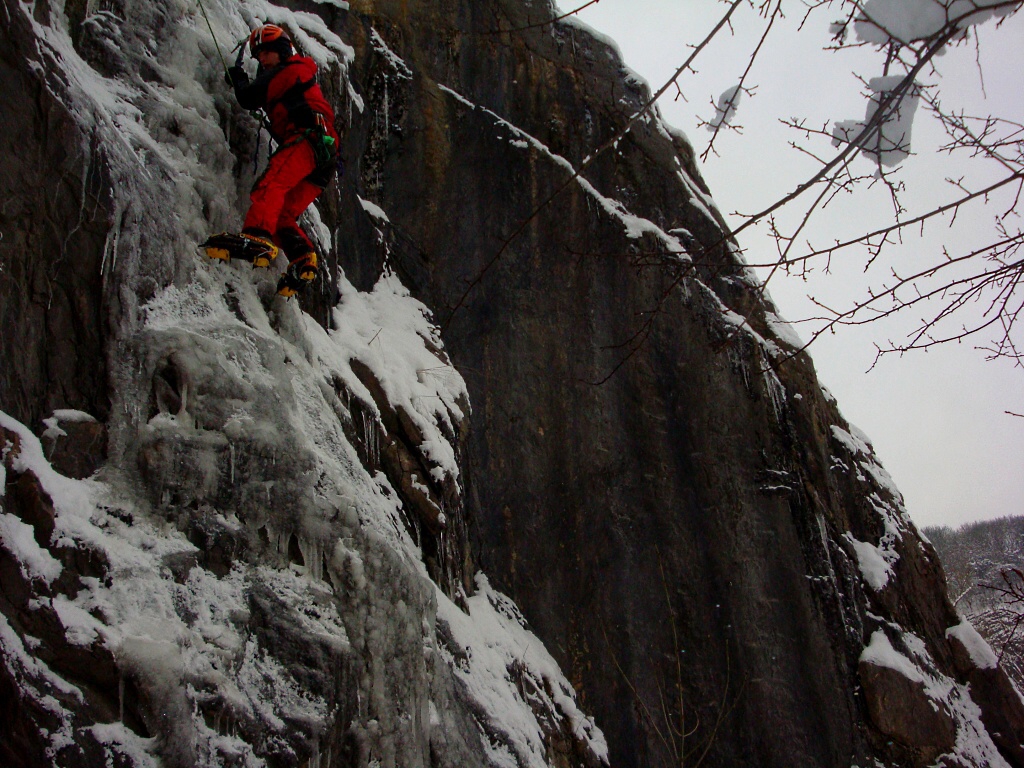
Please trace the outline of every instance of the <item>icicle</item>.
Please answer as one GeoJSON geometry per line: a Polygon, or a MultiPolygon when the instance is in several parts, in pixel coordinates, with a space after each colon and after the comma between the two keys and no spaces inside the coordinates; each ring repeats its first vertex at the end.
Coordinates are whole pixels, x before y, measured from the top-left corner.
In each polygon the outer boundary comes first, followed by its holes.
{"type": "Polygon", "coordinates": [[[843,626],[848,627],[845,611],[843,604],[843,597],[832,560],[826,528],[826,524],[823,516],[818,514],[817,519],[822,545],[825,551],[830,576],[835,593],[843,626]]]}
{"type": "Polygon", "coordinates": [[[275,553],[280,554],[287,552],[287,537],[281,533],[268,521],[265,526],[269,543],[275,553]],[[282,540],[284,544],[284,548],[282,551],[282,540]]]}
{"type": "MultiPolygon", "coordinates": [[[[108,233],[104,244],[103,257],[101,263],[100,272],[101,276],[106,276],[108,269],[108,259],[109,261],[109,269],[112,270],[116,265],[118,244],[121,232],[119,227],[111,229],[108,233]]],[[[119,210],[114,220],[120,221],[120,215],[123,211],[119,210]]]]}
{"type": "Polygon", "coordinates": [[[373,416],[363,411],[362,416],[363,439],[366,455],[366,461],[371,469],[376,468],[380,466],[380,444],[378,431],[375,427],[375,420],[373,416]]]}
{"type": "Polygon", "coordinates": [[[786,392],[784,387],[774,372],[766,366],[763,375],[767,392],[771,406],[773,414],[777,423],[782,423],[785,410],[786,392]]]}
{"type": "Polygon", "coordinates": [[[373,456],[374,466],[380,466],[380,442],[379,433],[376,428],[375,421],[371,419],[370,428],[371,426],[371,440],[373,456]]]}
{"type": "Polygon", "coordinates": [[[309,541],[301,537],[298,537],[299,548],[302,555],[307,572],[307,574],[312,580],[321,581],[323,577],[323,564],[324,554],[323,547],[319,542],[309,541]]]}
{"type": "Polygon", "coordinates": [[[448,558],[445,549],[445,530],[441,529],[438,538],[438,551],[440,562],[443,582],[451,586],[452,582],[450,576],[448,558]]]}
{"type": "Polygon", "coordinates": [[[364,444],[366,448],[367,458],[367,462],[373,467],[375,467],[373,452],[371,443],[370,422],[368,414],[364,412],[363,417],[363,428],[364,444]]]}
{"type": "Polygon", "coordinates": [[[119,697],[119,720],[123,725],[124,721],[124,702],[125,684],[123,672],[119,672],[119,685],[118,689],[119,697]]]}
{"type": "Polygon", "coordinates": [[[319,747],[319,737],[315,737],[313,741],[311,755],[308,764],[308,768],[320,768],[321,764],[321,759],[319,747]]]}
{"type": "Polygon", "coordinates": [[[235,447],[233,443],[229,441],[230,474],[230,480],[233,487],[235,483],[235,447]]]}

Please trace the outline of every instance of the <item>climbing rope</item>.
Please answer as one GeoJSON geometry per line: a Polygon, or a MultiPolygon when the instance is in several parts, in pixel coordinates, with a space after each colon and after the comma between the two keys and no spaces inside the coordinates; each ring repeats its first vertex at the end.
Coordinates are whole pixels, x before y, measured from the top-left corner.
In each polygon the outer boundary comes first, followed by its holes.
{"type": "Polygon", "coordinates": [[[199,7],[209,29],[209,30],[226,75],[228,72],[228,67],[225,58],[215,34],[214,33],[210,20],[202,0],[197,0],[199,7]]]}

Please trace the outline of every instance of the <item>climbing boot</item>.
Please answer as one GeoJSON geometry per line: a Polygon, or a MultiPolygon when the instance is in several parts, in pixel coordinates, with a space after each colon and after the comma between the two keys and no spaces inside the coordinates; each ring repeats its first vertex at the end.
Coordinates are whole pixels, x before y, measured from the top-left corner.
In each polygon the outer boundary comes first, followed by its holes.
{"type": "Polygon", "coordinates": [[[268,268],[277,255],[278,249],[269,236],[262,232],[258,233],[242,231],[238,237],[243,242],[240,250],[237,254],[232,254],[234,258],[238,258],[250,262],[254,268],[268,268]]]}
{"type": "Polygon", "coordinates": [[[290,262],[289,266],[280,278],[277,289],[278,294],[288,298],[295,295],[315,280],[318,272],[318,259],[315,252],[309,252],[290,262]]]}
{"type": "Polygon", "coordinates": [[[231,259],[232,251],[237,251],[240,246],[240,239],[238,235],[227,233],[220,233],[211,236],[199,246],[205,249],[207,256],[213,259],[217,259],[227,261],[231,259]]]}
{"type": "Polygon", "coordinates": [[[276,258],[278,251],[277,247],[268,237],[244,232],[239,234],[223,233],[214,235],[201,245],[210,258],[219,259],[227,261],[234,258],[249,262],[255,267],[265,268],[270,266],[271,262],[276,258]]]}

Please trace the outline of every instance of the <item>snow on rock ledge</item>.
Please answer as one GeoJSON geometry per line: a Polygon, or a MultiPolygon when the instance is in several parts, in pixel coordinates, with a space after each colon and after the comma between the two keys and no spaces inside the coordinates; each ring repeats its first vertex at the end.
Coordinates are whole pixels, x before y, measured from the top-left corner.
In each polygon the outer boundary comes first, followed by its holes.
{"type": "Polygon", "coordinates": [[[871,719],[881,731],[904,746],[919,750],[936,762],[941,755],[957,756],[970,765],[984,765],[992,768],[1008,766],[983,725],[980,710],[971,697],[968,688],[938,671],[922,640],[907,632],[898,633],[897,644],[906,650],[897,650],[886,631],[876,629],[859,659],[859,674],[871,719]]]}
{"type": "Polygon", "coordinates": [[[995,669],[998,665],[998,659],[990,646],[971,624],[968,620],[964,619],[960,624],[947,629],[946,636],[957,643],[967,654],[973,666],[979,669],[995,669]]]}
{"type": "Polygon", "coordinates": [[[609,765],[608,749],[603,735],[594,722],[577,707],[573,689],[539,639],[531,632],[515,604],[491,587],[486,576],[477,576],[477,593],[467,601],[469,610],[465,613],[438,591],[438,628],[440,653],[447,659],[468,696],[475,704],[481,726],[496,736],[485,742],[495,764],[542,768],[547,764],[553,739],[579,743],[587,766],[609,765]]]}

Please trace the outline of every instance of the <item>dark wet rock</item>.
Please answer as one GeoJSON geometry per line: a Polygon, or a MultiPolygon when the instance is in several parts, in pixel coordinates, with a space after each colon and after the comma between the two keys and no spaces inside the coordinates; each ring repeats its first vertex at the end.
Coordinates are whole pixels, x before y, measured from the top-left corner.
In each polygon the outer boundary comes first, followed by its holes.
{"type": "Polygon", "coordinates": [[[101,467],[106,459],[106,442],[107,438],[105,425],[99,422],[87,414],[73,411],[58,411],[46,421],[47,429],[42,435],[46,457],[57,471],[66,476],[79,479],[90,477],[101,467]]]}
{"type": "Polygon", "coordinates": [[[859,673],[871,718],[877,727],[886,735],[909,747],[929,751],[931,759],[953,748],[956,738],[956,727],[955,723],[940,701],[929,696],[922,681],[910,679],[898,670],[868,662],[863,660],[859,667],[859,673]]]}
{"type": "Polygon", "coordinates": [[[106,373],[107,333],[103,301],[104,291],[102,266],[112,214],[108,178],[100,150],[64,104],[42,84],[26,63],[33,59],[33,36],[23,15],[11,14],[0,32],[0,110],[7,125],[18,127],[0,136],[3,171],[0,175],[0,224],[3,271],[0,288],[0,390],[3,394],[1,408],[26,424],[36,425],[58,408],[76,408],[104,420],[109,410],[106,373]]]}

